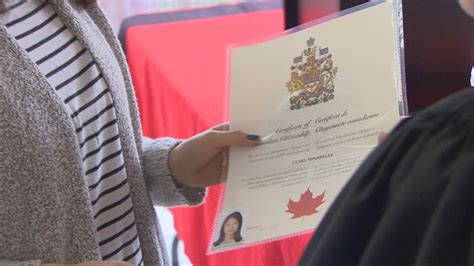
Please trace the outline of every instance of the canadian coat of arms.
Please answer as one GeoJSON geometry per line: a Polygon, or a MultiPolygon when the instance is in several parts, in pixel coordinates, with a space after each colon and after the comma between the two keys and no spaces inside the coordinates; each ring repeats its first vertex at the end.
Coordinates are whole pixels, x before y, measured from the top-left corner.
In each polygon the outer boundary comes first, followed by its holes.
{"type": "Polygon", "coordinates": [[[301,55],[294,58],[291,68],[291,79],[285,83],[290,95],[290,109],[294,110],[324,102],[334,99],[334,91],[335,87],[334,82],[337,71],[337,67],[334,66],[332,55],[329,52],[329,48],[322,48],[315,45],[315,39],[311,37],[307,42],[307,48],[303,51],[301,55]]]}

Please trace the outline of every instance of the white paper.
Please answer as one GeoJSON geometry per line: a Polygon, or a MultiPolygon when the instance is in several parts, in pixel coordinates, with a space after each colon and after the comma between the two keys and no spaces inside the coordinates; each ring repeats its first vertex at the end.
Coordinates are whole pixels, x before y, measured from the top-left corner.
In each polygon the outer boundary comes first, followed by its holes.
{"type": "Polygon", "coordinates": [[[231,55],[230,111],[230,128],[260,135],[264,141],[262,145],[251,148],[233,147],[230,152],[228,177],[223,201],[210,248],[211,252],[250,245],[314,230],[343,186],[360,163],[377,144],[379,132],[387,132],[399,121],[399,85],[397,71],[400,63],[396,53],[397,40],[394,36],[393,9],[391,3],[382,3],[354,13],[333,19],[325,23],[254,45],[233,49],[231,55]],[[226,229],[228,234],[234,231],[241,232],[238,240],[220,241],[219,237],[226,229]],[[230,224],[222,225],[229,214],[234,214],[233,222],[238,224],[238,228],[232,229],[230,224]],[[235,213],[242,217],[235,219],[235,213]]]}

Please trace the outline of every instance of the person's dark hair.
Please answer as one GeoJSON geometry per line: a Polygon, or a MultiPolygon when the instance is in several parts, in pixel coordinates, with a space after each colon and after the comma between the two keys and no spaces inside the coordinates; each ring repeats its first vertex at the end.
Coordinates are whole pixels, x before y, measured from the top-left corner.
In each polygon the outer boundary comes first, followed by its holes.
{"type": "Polygon", "coordinates": [[[234,218],[239,224],[237,231],[234,234],[234,238],[236,242],[240,242],[242,239],[241,233],[242,221],[242,216],[240,212],[233,212],[226,217],[221,226],[220,230],[220,234],[218,240],[213,243],[213,246],[217,246],[221,244],[224,240],[225,235],[224,232],[224,228],[225,224],[229,219],[234,218]]]}

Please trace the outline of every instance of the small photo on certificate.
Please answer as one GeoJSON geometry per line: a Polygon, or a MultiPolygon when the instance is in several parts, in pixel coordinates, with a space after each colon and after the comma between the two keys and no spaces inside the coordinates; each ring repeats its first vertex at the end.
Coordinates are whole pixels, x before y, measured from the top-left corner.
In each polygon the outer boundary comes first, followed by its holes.
{"type": "Polygon", "coordinates": [[[211,250],[217,250],[221,248],[236,247],[245,243],[245,238],[246,230],[244,230],[246,221],[246,210],[234,210],[226,213],[221,213],[217,226],[220,232],[215,232],[215,238],[212,244],[211,250]]]}

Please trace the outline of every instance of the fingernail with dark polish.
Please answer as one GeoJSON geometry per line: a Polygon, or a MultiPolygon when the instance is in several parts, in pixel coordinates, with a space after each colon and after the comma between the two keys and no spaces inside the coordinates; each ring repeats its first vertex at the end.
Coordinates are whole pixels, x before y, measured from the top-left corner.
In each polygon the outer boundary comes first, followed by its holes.
{"type": "Polygon", "coordinates": [[[247,140],[254,141],[258,140],[260,137],[261,136],[255,135],[250,134],[246,136],[247,140]]]}

